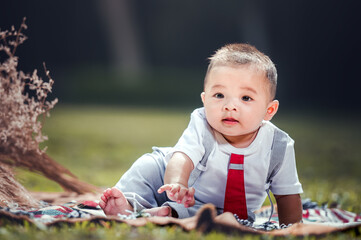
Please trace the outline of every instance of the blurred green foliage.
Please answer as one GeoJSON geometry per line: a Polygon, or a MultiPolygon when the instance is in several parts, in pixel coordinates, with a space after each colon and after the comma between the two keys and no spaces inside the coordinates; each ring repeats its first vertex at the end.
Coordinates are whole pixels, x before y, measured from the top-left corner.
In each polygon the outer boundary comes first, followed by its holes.
{"type": "Polygon", "coordinates": [[[71,70],[63,70],[58,79],[67,82],[66,86],[61,82],[57,83],[54,90],[54,95],[57,96],[67,104],[108,104],[125,106],[170,107],[188,107],[196,106],[201,103],[200,94],[203,88],[203,81],[206,69],[190,68],[185,69],[166,67],[155,67],[142,71],[137,72],[121,71],[116,71],[100,65],[90,65],[85,66],[80,66],[71,70]]]}

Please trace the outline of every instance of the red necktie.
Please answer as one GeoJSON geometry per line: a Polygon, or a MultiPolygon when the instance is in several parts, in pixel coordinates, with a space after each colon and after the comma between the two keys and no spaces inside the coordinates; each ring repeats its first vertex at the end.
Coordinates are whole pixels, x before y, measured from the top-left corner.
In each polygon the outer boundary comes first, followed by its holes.
{"type": "Polygon", "coordinates": [[[246,200],[245,194],[244,179],[244,155],[231,154],[230,162],[228,171],[226,190],[224,204],[224,212],[232,212],[233,214],[237,214],[240,219],[248,219],[246,200]]]}

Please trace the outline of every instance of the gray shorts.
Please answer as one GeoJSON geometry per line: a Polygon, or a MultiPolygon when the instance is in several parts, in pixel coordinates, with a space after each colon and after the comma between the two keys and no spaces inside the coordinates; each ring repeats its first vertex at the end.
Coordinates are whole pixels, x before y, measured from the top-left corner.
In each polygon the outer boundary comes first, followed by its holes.
{"type": "Polygon", "coordinates": [[[135,161],[128,171],[122,176],[116,185],[116,187],[122,191],[130,203],[137,211],[148,208],[152,208],[162,206],[169,206],[177,212],[179,218],[185,218],[194,216],[198,209],[204,204],[196,199],[196,203],[193,207],[185,208],[182,204],[178,204],[172,201],[167,197],[165,192],[160,194],[157,192],[158,188],[164,185],[164,175],[166,166],[165,159],[166,154],[172,148],[163,148],[153,147],[153,152],[151,153],[145,154],[135,161]]]}

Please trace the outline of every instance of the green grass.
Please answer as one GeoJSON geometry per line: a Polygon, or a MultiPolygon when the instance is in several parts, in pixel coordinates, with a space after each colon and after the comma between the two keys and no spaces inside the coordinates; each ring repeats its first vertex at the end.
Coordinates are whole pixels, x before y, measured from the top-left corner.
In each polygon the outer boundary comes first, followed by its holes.
{"type": "MultiPolygon", "coordinates": [[[[101,187],[113,186],[134,161],[143,154],[151,151],[151,146],[173,146],[189,122],[189,115],[192,109],[162,109],[86,106],[63,106],[59,105],[51,113],[51,117],[47,118],[44,128],[44,132],[50,139],[42,145],[48,147],[47,153],[55,160],[68,168],[82,180],[101,187]]],[[[275,118],[273,122],[278,126],[288,132],[296,142],[295,147],[299,176],[304,188],[303,198],[309,198],[320,203],[326,203],[336,202],[345,210],[361,213],[361,180],[359,174],[361,167],[360,115],[340,114],[336,116],[326,113],[300,112],[294,113],[281,111],[275,118]]],[[[54,239],[62,238],[73,239],[85,238],[98,239],[111,239],[115,236],[119,239],[143,239],[146,232],[148,239],[233,239],[233,237],[215,233],[210,235],[202,236],[197,233],[186,233],[176,228],[159,228],[152,226],[136,229],[128,228],[120,223],[109,229],[98,227],[90,226],[61,229],[50,229],[42,231],[32,227],[9,226],[0,228],[0,238],[15,239],[43,239],[47,238],[54,239]]],[[[27,189],[34,191],[62,191],[58,185],[36,174],[26,172],[20,169],[17,172],[18,178],[27,189]]],[[[343,240],[344,234],[333,238],[343,240]]],[[[249,236],[249,239],[261,239],[258,237],[249,236]]]]}
{"type": "MultiPolygon", "coordinates": [[[[216,232],[212,232],[208,234],[204,234],[194,231],[186,232],[177,227],[160,227],[150,224],[137,228],[124,224],[111,223],[108,228],[103,227],[85,222],[70,227],[68,226],[63,226],[60,228],[52,227],[45,230],[40,230],[32,226],[27,225],[23,226],[16,226],[10,225],[6,227],[0,227],[0,239],[19,240],[23,239],[30,240],[40,239],[63,240],[70,240],[89,239],[93,240],[114,239],[124,240],[133,239],[137,239],[142,240],[146,239],[155,240],[176,240],[180,239],[195,240],[233,240],[237,239],[248,240],[258,240],[281,239],[296,240],[301,238],[291,236],[280,238],[265,235],[261,236],[253,235],[222,234],[216,232]]],[[[322,236],[317,238],[313,236],[306,236],[301,239],[310,240],[327,240],[360,239],[352,233],[347,234],[343,233],[338,233],[330,235],[322,236]]]]}
{"type": "MultiPolygon", "coordinates": [[[[169,146],[174,145],[185,127],[187,126],[189,120],[186,113],[183,114],[176,111],[153,110],[149,109],[90,107],[78,106],[80,107],[60,107],[52,112],[51,117],[46,120],[44,131],[50,139],[42,145],[48,147],[47,153],[55,160],[68,168],[81,179],[101,187],[113,186],[118,181],[120,177],[131,165],[135,160],[143,154],[151,151],[152,146],[169,146]]],[[[21,176],[23,180],[22,182],[27,188],[35,190],[60,190],[60,188],[55,189],[33,175],[29,181],[24,179],[23,174],[30,175],[22,172],[21,176]]]]}

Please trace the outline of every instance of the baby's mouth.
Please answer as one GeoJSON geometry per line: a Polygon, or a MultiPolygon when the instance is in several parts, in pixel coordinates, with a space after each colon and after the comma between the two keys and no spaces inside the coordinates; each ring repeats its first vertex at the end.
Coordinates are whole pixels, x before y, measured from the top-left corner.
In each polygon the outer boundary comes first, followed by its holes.
{"type": "Polygon", "coordinates": [[[224,118],[226,119],[222,119],[222,123],[223,122],[227,124],[237,124],[239,121],[233,118],[224,118]]]}

